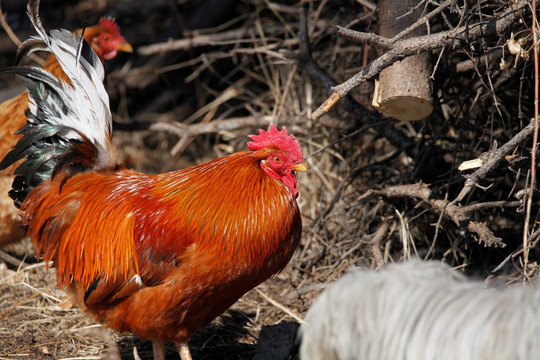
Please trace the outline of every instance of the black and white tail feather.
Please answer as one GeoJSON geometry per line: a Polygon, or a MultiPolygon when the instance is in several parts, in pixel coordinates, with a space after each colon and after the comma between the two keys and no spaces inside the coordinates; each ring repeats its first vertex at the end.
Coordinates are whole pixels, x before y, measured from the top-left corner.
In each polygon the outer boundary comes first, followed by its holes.
{"type": "Polygon", "coordinates": [[[42,182],[52,178],[59,170],[66,171],[71,174],[82,171],[102,169],[116,166],[111,143],[112,123],[108,95],[103,84],[104,70],[100,60],[91,47],[79,35],[63,29],[51,31],[49,36],[43,28],[38,14],[39,0],[30,0],[28,7],[28,14],[38,34],[22,43],[18,53],[30,54],[34,51],[45,50],[54,54],[71,83],[66,83],[42,68],[30,66],[9,67],[2,71],[18,74],[23,80],[29,91],[29,107],[26,114],[28,118],[27,124],[16,132],[24,136],[0,163],[0,171],[21,159],[27,158],[15,171],[16,178],[10,195],[18,207],[30,191],[42,182]]]}

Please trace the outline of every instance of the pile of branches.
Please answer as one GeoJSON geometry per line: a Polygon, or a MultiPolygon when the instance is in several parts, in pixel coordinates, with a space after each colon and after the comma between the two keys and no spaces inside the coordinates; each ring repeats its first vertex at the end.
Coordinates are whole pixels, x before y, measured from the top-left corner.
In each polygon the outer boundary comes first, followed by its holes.
{"type": "MultiPolygon", "coordinates": [[[[421,16],[410,27],[390,38],[381,36],[377,1],[343,0],[312,2],[240,0],[158,1],[131,0],[115,1],[83,0],[76,5],[60,0],[43,1],[41,14],[45,28],[76,28],[94,23],[104,14],[115,17],[127,40],[136,48],[134,54],[123,54],[107,65],[107,83],[114,113],[115,139],[125,163],[140,171],[161,172],[188,166],[246,148],[246,135],[272,123],[286,126],[300,139],[311,172],[300,177],[298,199],[305,222],[301,247],[284,274],[262,285],[264,294],[251,292],[244,301],[279,299],[280,310],[263,312],[254,327],[303,315],[323,283],[337,279],[352,266],[378,268],[387,263],[413,256],[441,260],[468,271],[492,277],[510,273],[513,280],[536,276],[537,244],[540,238],[538,195],[535,176],[538,125],[534,121],[534,91],[533,10],[531,1],[418,1],[421,16]],[[432,66],[433,112],[421,121],[400,121],[384,116],[372,106],[374,83],[382,70],[409,55],[428,52],[432,66]],[[425,35],[411,36],[420,28],[425,35]]],[[[22,40],[31,32],[21,2],[2,0],[7,23],[22,40]]],[[[0,66],[11,65],[16,47],[5,33],[0,34],[0,66]]],[[[4,75],[0,98],[6,98],[18,83],[4,75]]]]}
{"type": "MultiPolygon", "coordinates": [[[[348,43],[363,44],[363,50],[374,47],[376,53],[352,76],[334,80],[335,74],[329,74],[309,51],[309,40],[305,37],[306,48],[300,53],[309,74],[331,89],[331,94],[312,116],[317,120],[338,102],[356,123],[342,135],[348,149],[356,144],[349,156],[358,156],[326,206],[309,229],[318,232],[317,240],[325,244],[324,251],[315,251],[311,266],[331,252],[337,252],[339,262],[327,262],[328,269],[335,269],[342,262],[356,264],[367,261],[371,267],[379,267],[388,262],[410,257],[412,253],[424,259],[439,259],[468,270],[495,277],[503,269],[520,277],[536,275],[536,246],[540,237],[538,197],[535,177],[538,124],[533,121],[533,64],[532,4],[529,0],[513,3],[479,3],[474,6],[467,2],[461,6],[453,0],[439,3],[420,1],[424,16],[392,38],[384,38],[359,26],[335,26],[337,34],[348,43]],[[434,111],[429,117],[417,123],[401,122],[386,118],[370,109],[359,93],[388,66],[404,58],[422,52],[429,52],[433,63],[434,111]],[[427,26],[429,35],[406,37],[415,29],[427,26]],[[343,236],[329,230],[329,222],[346,231],[343,236]],[[371,137],[359,136],[358,132],[371,133],[371,137]],[[345,224],[343,219],[357,219],[345,224]]],[[[332,272],[322,271],[322,279],[335,276],[332,272]]],[[[378,26],[376,14],[371,26],[378,26]]]]}

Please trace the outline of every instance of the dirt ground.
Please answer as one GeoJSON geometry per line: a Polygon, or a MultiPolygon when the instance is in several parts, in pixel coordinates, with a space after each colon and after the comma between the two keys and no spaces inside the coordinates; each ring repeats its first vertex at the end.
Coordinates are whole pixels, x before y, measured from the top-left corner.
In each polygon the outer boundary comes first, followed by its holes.
{"type": "MultiPolygon", "coordinates": [[[[375,42],[356,43],[340,35],[335,25],[361,32],[379,32],[377,1],[358,0],[314,1],[204,0],[193,1],[95,0],[69,1],[42,0],[41,15],[46,30],[61,27],[72,29],[96,23],[100,16],[114,16],[127,40],[136,48],[134,54],[122,54],[105,65],[115,128],[114,139],[124,164],[139,171],[158,173],[186,167],[245,149],[248,135],[272,122],[284,126],[300,140],[310,171],[299,176],[299,200],[304,226],[300,248],[284,271],[243,296],[234,306],[189,342],[194,359],[263,359],[259,337],[263,327],[286,323],[299,323],[325,284],[334,281],[351,268],[383,269],[385,263],[402,261],[413,256],[444,261],[470,275],[509,284],[533,279],[537,273],[540,217],[537,186],[530,192],[533,127],[529,126],[534,110],[531,13],[522,2],[480,1],[466,7],[460,2],[420,2],[430,34],[454,30],[452,44],[426,40],[432,65],[433,113],[425,119],[413,122],[399,121],[380,115],[370,104],[384,49],[375,42]],[[314,119],[311,114],[331,95],[331,87],[343,83],[360,72],[366,78],[321,118],[314,119]],[[475,24],[501,24],[496,34],[475,35],[475,24]],[[459,171],[462,162],[478,159],[479,166],[459,171]],[[509,24],[497,22],[514,7],[521,10],[504,17],[509,24]]],[[[114,334],[64,302],[67,294],[57,286],[54,272],[36,259],[29,239],[1,250],[10,256],[0,268],[0,359],[132,359],[135,346],[142,360],[151,359],[151,344],[127,334],[114,334]]],[[[22,1],[2,0],[7,23],[21,40],[33,34],[22,1]]],[[[0,68],[14,64],[16,47],[6,33],[0,30],[0,68]]],[[[1,102],[24,89],[18,80],[3,73],[0,77],[1,102]]],[[[171,343],[167,349],[167,360],[180,358],[171,343]]],[[[297,359],[294,347],[283,358],[297,359]]]]}
{"type": "MultiPolygon", "coordinates": [[[[133,359],[133,350],[135,346],[141,359],[152,359],[152,342],[141,340],[129,334],[117,334],[104,328],[75,308],[66,308],[62,302],[67,299],[66,292],[58,288],[53,270],[47,272],[43,263],[36,263],[18,271],[4,270],[0,273],[2,280],[0,287],[0,359],[118,359],[118,354],[122,360],[133,359]]],[[[190,348],[194,359],[252,359],[256,352],[258,336],[262,326],[286,322],[298,321],[268,302],[267,298],[280,299],[293,296],[287,278],[291,271],[287,269],[277,277],[268,281],[243,297],[229,310],[205,329],[191,339],[190,348]]],[[[172,343],[167,348],[167,359],[179,358],[176,350],[172,343]]]]}

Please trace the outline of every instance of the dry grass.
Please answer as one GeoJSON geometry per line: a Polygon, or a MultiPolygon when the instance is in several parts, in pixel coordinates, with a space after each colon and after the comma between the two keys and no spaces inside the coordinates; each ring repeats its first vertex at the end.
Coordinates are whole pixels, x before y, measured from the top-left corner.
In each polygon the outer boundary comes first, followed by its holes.
{"type": "MultiPolygon", "coordinates": [[[[118,129],[114,137],[126,164],[140,171],[159,172],[182,168],[245,148],[246,136],[271,121],[285,126],[300,139],[311,172],[299,178],[300,196],[298,200],[304,219],[302,245],[285,271],[244,296],[233,308],[190,341],[195,360],[215,358],[252,359],[261,326],[300,319],[324,284],[338,278],[351,267],[377,268],[388,262],[399,261],[412,256],[442,260],[471,273],[492,278],[503,276],[510,281],[520,281],[536,274],[535,236],[530,236],[528,265],[524,269],[521,251],[524,222],[523,203],[530,167],[530,140],[522,142],[457,205],[488,204],[467,215],[469,220],[483,224],[507,246],[489,248],[478,242],[478,236],[457,225],[435,205],[412,194],[397,196],[384,195],[385,188],[416,183],[429,189],[432,199],[452,201],[464,187],[465,180],[457,165],[502,146],[527,125],[532,115],[531,80],[531,61],[505,52],[487,63],[467,62],[495,49],[504,49],[510,34],[433,52],[436,108],[429,120],[402,124],[370,111],[371,82],[351,92],[352,105],[343,101],[318,121],[311,120],[311,114],[329,95],[322,78],[313,75],[299,59],[300,14],[305,7],[313,60],[340,84],[361,69],[364,50],[370,60],[378,56],[375,49],[350,43],[337,35],[334,24],[362,31],[377,24],[370,7],[354,1],[288,2],[222,1],[231,8],[208,20],[210,29],[198,31],[179,30],[183,25],[197,28],[199,11],[207,15],[211,13],[206,1],[181,3],[179,12],[172,12],[169,2],[109,1],[103,2],[86,0],[73,7],[66,5],[42,10],[45,28],[70,27],[97,19],[96,4],[115,14],[126,37],[140,52],[109,63],[108,86],[118,129]],[[193,40],[176,43],[173,51],[166,37],[193,40]],[[512,201],[511,206],[489,205],[502,201],[512,201]],[[365,196],[369,189],[382,190],[375,195],[365,196]],[[141,16],[144,6],[150,7],[148,16],[141,16]],[[156,53],[151,45],[161,44],[156,53]]],[[[118,350],[123,359],[131,359],[134,344],[143,360],[151,358],[151,345],[128,335],[116,335],[104,330],[78,311],[58,308],[65,295],[56,285],[53,272],[34,260],[26,243],[25,247],[7,249],[20,260],[26,255],[29,267],[18,269],[11,265],[0,281],[0,359],[96,359],[118,350]]],[[[459,5],[431,19],[431,32],[447,30],[466,18],[471,23],[492,18],[507,4],[495,1],[472,5],[467,14],[459,5]]],[[[523,39],[523,48],[529,52],[531,44],[526,22],[511,27],[516,38],[523,39]]],[[[534,205],[530,214],[531,234],[538,234],[538,205],[534,205]]],[[[9,65],[13,53],[3,52],[0,65],[9,65]]],[[[22,36],[29,27],[22,25],[15,31],[22,36]]],[[[176,359],[175,349],[168,348],[168,358],[176,359]]]]}

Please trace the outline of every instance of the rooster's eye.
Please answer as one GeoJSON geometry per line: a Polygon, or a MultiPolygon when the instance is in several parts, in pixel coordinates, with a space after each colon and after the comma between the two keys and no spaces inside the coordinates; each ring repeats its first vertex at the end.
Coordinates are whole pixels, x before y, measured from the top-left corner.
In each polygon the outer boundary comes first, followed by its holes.
{"type": "Polygon", "coordinates": [[[276,164],[277,163],[281,162],[281,158],[280,157],[274,156],[273,160],[276,164]]]}

